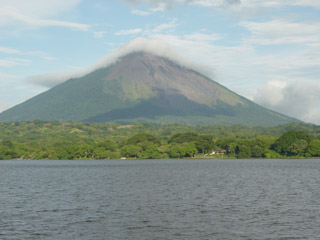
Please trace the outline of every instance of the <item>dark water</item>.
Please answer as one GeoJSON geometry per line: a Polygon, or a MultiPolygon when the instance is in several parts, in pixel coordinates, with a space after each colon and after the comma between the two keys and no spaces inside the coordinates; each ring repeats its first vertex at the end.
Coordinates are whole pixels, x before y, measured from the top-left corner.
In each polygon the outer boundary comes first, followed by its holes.
{"type": "Polygon", "coordinates": [[[126,160],[104,161],[0,161],[0,239],[146,239],[289,239],[320,239],[320,160],[312,160],[126,160]]]}

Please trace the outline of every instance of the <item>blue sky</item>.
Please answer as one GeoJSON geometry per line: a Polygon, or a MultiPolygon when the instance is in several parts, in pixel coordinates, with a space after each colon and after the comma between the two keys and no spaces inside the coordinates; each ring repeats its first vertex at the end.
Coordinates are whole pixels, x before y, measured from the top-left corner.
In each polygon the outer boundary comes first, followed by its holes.
{"type": "Polygon", "coordinates": [[[266,107],[308,122],[320,124],[320,0],[169,0],[165,1],[149,0],[45,0],[0,0],[0,112],[44,91],[75,73],[81,72],[94,64],[100,59],[135,39],[134,43],[156,39],[169,46],[175,54],[192,61],[198,70],[230,89],[266,107]]]}

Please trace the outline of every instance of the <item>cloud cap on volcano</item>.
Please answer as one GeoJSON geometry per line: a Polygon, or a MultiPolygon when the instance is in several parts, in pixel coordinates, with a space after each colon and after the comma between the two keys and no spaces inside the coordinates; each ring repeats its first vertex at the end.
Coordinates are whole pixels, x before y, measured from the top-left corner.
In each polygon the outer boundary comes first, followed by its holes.
{"type": "Polygon", "coordinates": [[[78,78],[83,76],[98,69],[107,67],[115,63],[122,58],[122,57],[135,52],[146,52],[151,54],[169,59],[182,66],[187,67],[193,69],[201,69],[201,67],[187,60],[180,55],[169,45],[162,40],[156,39],[136,38],[118,49],[103,57],[95,63],[89,67],[77,71],[67,72],[60,72],[37,75],[29,77],[27,81],[34,84],[50,88],[59,84],[71,78],[78,78]]]}

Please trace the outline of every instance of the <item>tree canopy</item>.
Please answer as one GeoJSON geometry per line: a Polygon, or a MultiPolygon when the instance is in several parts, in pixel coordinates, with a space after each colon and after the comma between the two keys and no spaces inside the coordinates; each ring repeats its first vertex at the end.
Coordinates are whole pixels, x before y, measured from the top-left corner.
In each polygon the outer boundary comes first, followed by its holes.
{"type": "Polygon", "coordinates": [[[124,125],[110,123],[104,124],[69,122],[53,122],[34,121],[30,122],[0,123],[0,159],[105,159],[132,158],[177,158],[200,157],[247,158],[255,158],[320,157],[320,127],[312,125],[286,125],[268,128],[264,127],[255,127],[251,128],[238,125],[229,127],[223,126],[201,126],[193,127],[181,125],[154,125],[146,124],[124,125]]]}

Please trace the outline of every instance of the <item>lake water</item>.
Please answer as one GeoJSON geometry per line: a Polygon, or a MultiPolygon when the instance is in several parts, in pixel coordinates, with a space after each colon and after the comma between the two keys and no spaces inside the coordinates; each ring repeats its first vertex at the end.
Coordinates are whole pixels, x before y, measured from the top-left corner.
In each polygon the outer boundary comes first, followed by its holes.
{"type": "Polygon", "coordinates": [[[311,160],[121,160],[99,161],[0,161],[0,239],[131,239],[145,240],[156,239],[247,239],[320,239],[320,159],[311,160]]]}

